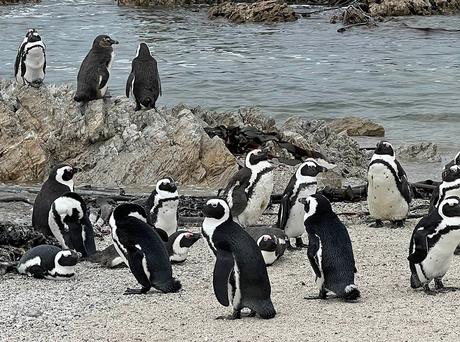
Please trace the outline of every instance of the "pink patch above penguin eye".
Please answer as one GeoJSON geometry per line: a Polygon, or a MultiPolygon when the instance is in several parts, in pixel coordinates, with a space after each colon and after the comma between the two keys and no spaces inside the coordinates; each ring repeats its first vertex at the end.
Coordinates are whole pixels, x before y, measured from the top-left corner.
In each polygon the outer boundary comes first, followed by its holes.
{"type": "Polygon", "coordinates": [[[193,233],[186,233],[185,236],[187,238],[191,238],[193,235],[193,233]]]}
{"type": "Polygon", "coordinates": [[[267,235],[264,236],[264,241],[272,240],[271,239],[271,237],[267,235]]]}

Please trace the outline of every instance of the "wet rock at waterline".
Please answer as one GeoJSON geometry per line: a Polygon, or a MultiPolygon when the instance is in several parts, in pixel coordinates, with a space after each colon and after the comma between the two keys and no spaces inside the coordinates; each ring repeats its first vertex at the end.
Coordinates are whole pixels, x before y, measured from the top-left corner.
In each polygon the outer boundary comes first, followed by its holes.
{"type": "Polygon", "coordinates": [[[369,14],[373,16],[397,16],[420,15],[445,14],[452,14],[460,10],[460,0],[434,0],[432,1],[426,0],[368,0],[369,14]]]}
{"type": "Polygon", "coordinates": [[[383,126],[365,118],[353,117],[344,117],[346,118],[337,119],[327,124],[331,129],[337,133],[346,132],[350,136],[360,136],[379,137],[383,137],[385,134],[385,130],[383,126]]]}
{"type": "Polygon", "coordinates": [[[38,3],[42,1],[40,0],[0,0],[0,5],[20,4],[31,3],[38,3]]]}
{"type": "Polygon", "coordinates": [[[250,4],[246,3],[239,3],[227,2],[211,7],[208,12],[208,18],[210,19],[225,18],[235,23],[256,22],[267,22],[271,23],[276,22],[287,22],[296,21],[298,17],[292,8],[283,1],[279,0],[261,0],[250,4]]]}
{"type": "Polygon", "coordinates": [[[430,142],[422,142],[420,143],[403,145],[398,147],[395,152],[398,159],[399,159],[411,162],[441,162],[442,159],[440,154],[439,154],[437,145],[430,142]]]}

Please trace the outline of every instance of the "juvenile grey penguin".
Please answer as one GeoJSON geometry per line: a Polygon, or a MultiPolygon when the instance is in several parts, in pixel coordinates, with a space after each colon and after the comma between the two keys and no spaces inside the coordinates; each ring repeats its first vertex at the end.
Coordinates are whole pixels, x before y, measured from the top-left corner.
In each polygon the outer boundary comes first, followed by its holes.
{"type": "Polygon", "coordinates": [[[286,242],[287,238],[284,232],[280,229],[272,227],[249,227],[245,229],[248,233],[256,242],[260,249],[266,265],[269,266],[271,265],[283,255],[286,249],[286,242]]]}
{"type": "Polygon", "coordinates": [[[317,174],[326,170],[325,168],[321,166],[313,159],[308,159],[299,166],[295,173],[291,178],[283,194],[278,214],[278,221],[277,226],[281,229],[283,229],[288,239],[288,248],[293,248],[290,243],[290,239],[295,239],[297,248],[306,247],[302,240],[302,236],[305,232],[304,221],[304,206],[297,200],[301,198],[306,198],[311,195],[316,193],[317,189],[317,174]]]}
{"type": "Polygon", "coordinates": [[[49,213],[52,203],[59,197],[68,192],[74,192],[74,184],[73,177],[77,170],[77,169],[67,164],[59,164],[51,169],[49,176],[42,186],[34,202],[32,216],[32,226],[36,229],[40,231],[45,235],[52,235],[48,221],[49,213]]]}
{"type": "Polygon", "coordinates": [[[48,221],[51,231],[60,244],[63,249],[73,249],[81,253],[84,258],[93,255],[96,251],[93,227],[89,219],[86,205],[83,199],[75,192],[69,192],[55,199],[51,206],[48,217],[48,221]]]}
{"type": "Polygon", "coordinates": [[[181,263],[185,261],[188,257],[189,249],[201,238],[200,234],[182,230],[176,232],[169,236],[168,242],[166,243],[167,251],[168,249],[169,258],[172,263],[181,263]]]}
{"type": "Polygon", "coordinates": [[[368,196],[367,198],[370,216],[376,220],[374,227],[381,227],[383,224],[382,220],[389,220],[396,226],[402,226],[409,212],[410,204],[412,198],[412,194],[406,173],[400,164],[396,159],[394,150],[391,144],[386,141],[379,142],[369,165],[368,172],[368,196]]]}
{"type": "Polygon", "coordinates": [[[232,178],[224,191],[223,195],[231,209],[232,216],[241,226],[246,227],[255,224],[268,206],[273,188],[273,165],[270,163],[268,150],[263,150],[257,149],[248,153],[245,160],[245,166],[236,173],[232,178]]]}
{"type": "Polygon", "coordinates": [[[156,228],[161,229],[169,236],[170,236],[177,231],[177,213],[179,200],[177,186],[174,180],[170,177],[167,177],[157,182],[156,186],[147,200],[146,205],[146,210],[148,213],[148,222],[156,228]]]}
{"type": "Polygon", "coordinates": [[[411,272],[410,284],[413,289],[423,287],[424,291],[429,294],[435,294],[429,287],[429,283],[434,279],[436,290],[443,291],[457,288],[445,288],[443,284],[442,279],[449,269],[452,262],[455,249],[460,244],[460,198],[455,196],[444,198],[438,207],[420,220],[413,232],[410,242],[408,259],[411,272]]]}
{"type": "Polygon", "coordinates": [[[46,47],[36,29],[29,29],[23,41],[19,47],[15,63],[15,75],[16,81],[20,84],[28,85],[37,88],[41,86],[45,77],[46,69],[46,52],[45,54],[46,47]]]}
{"type": "Polygon", "coordinates": [[[453,164],[452,166],[446,167],[442,173],[442,182],[439,186],[433,193],[430,203],[430,207],[429,211],[433,210],[439,207],[440,203],[446,198],[452,196],[456,196],[460,197],[460,165],[453,164]]]}
{"type": "Polygon", "coordinates": [[[112,238],[114,246],[120,257],[130,269],[135,278],[143,287],[139,290],[128,288],[124,294],[145,294],[153,287],[165,293],[176,292],[181,289],[181,282],[172,277],[172,269],[170,260],[165,246],[157,231],[150,226],[147,222],[147,217],[143,208],[137,204],[129,203],[119,205],[115,208],[110,218],[109,223],[112,230],[112,238]]]}
{"type": "Polygon", "coordinates": [[[148,46],[144,42],[139,44],[136,55],[132,62],[132,69],[126,84],[126,96],[129,98],[131,92],[135,98],[136,104],[135,111],[141,110],[142,106],[148,109],[156,108],[156,102],[159,96],[162,95],[161,84],[156,59],[152,57],[148,46]]]}
{"type": "Polygon", "coordinates": [[[110,73],[114,57],[113,44],[118,44],[118,42],[105,35],[100,35],[95,38],[91,49],[81,64],[77,77],[77,90],[73,100],[80,102],[86,102],[102,98],[106,95],[110,73]]]}
{"type": "Polygon", "coordinates": [[[333,211],[330,203],[327,198],[320,194],[316,194],[307,198],[303,198],[298,200],[305,205],[305,214],[304,223],[308,236],[309,242],[307,255],[315,276],[315,282],[319,289],[319,296],[306,299],[327,299],[327,292],[333,292],[339,297],[345,300],[355,300],[360,297],[360,292],[355,284],[355,276],[356,270],[351,241],[346,228],[337,216],[333,211]]]}
{"type": "Polygon", "coordinates": [[[251,311],[250,316],[258,314],[261,318],[268,319],[275,317],[276,313],[271,300],[271,288],[264,260],[260,250],[253,238],[237,223],[233,220],[228,204],[222,199],[209,199],[203,209],[204,219],[202,227],[202,234],[205,238],[212,253],[216,259],[213,275],[213,282],[214,292],[219,303],[225,306],[232,305],[233,309],[232,319],[241,319],[241,310],[248,307],[251,311]]]}
{"type": "Polygon", "coordinates": [[[75,275],[75,266],[77,263],[78,257],[75,251],[68,250],[63,250],[58,247],[50,245],[41,245],[33,248],[26,252],[21,258],[17,266],[18,273],[23,274],[37,278],[42,278],[56,280],[65,280],[73,278],[75,275]]]}

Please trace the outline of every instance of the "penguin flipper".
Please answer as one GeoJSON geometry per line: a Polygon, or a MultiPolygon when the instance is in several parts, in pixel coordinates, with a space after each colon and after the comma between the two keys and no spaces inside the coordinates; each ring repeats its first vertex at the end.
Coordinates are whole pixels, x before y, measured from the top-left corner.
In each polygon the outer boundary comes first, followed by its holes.
{"type": "Polygon", "coordinates": [[[71,241],[70,245],[68,245],[69,248],[74,249],[82,254],[83,257],[86,257],[88,255],[84,244],[82,233],[82,231],[84,228],[81,224],[73,221],[68,222],[68,223],[70,234],[70,241],[71,241]]]}
{"type": "Polygon", "coordinates": [[[106,86],[109,79],[109,73],[106,67],[101,67],[99,71],[100,71],[100,76],[99,74],[100,79],[99,84],[99,89],[101,89],[105,87],[106,86]]]}
{"type": "Polygon", "coordinates": [[[321,264],[319,266],[320,261],[317,257],[317,254],[320,248],[320,242],[319,237],[315,234],[308,234],[309,242],[307,254],[309,261],[314,272],[316,276],[316,277],[321,278],[322,276],[320,269],[321,264]]]}
{"type": "Polygon", "coordinates": [[[228,287],[229,279],[234,266],[234,259],[232,253],[230,252],[218,249],[216,251],[216,261],[214,270],[213,275],[213,284],[214,292],[219,303],[225,306],[229,306],[228,287]]]}
{"type": "Polygon", "coordinates": [[[410,203],[412,199],[412,191],[406,173],[397,159],[395,162],[397,166],[398,175],[400,182],[400,189],[399,189],[403,197],[406,201],[408,203],[410,203]]]}
{"type": "Polygon", "coordinates": [[[43,279],[46,274],[46,270],[39,265],[32,265],[34,266],[30,266],[27,270],[27,273],[31,274],[34,278],[43,279]]]}
{"type": "Polygon", "coordinates": [[[144,255],[141,250],[135,247],[131,246],[127,246],[127,258],[131,272],[142,287],[150,289],[151,287],[150,279],[147,276],[145,272],[143,267],[142,262],[144,255]]]}
{"type": "Polygon", "coordinates": [[[131,88],[133,84],[134,78],[134,74],[135,73],[131,72],[128,78],[126,85],[126,95],[128,99],[131,91],[131,88]]]}
{"type": "Polygon", "coordinates": [[[427,234],[430,233],[426,231],[422,228],[421,230],[416,230],[413,236],[413,244],[414,248],[413,252],[409,255],[407,259],[411,262],[415,264],[417,263],[421,263],[426,257],[428,253],[428,245],[427,234]]]}
{"type": "Polygon", "coordinates": [[[162,229],[158,228],[154,228],[162,240],[164,242],[168,242],[169,240],[168,234],[162,229]]]}
{"type": "Polygon", "coordinates": [[[94,237],[94,230],[88,215],[87,213],[84,218],[84,227],[83,227],[85,234],[86,237],[84,243],[85,248],[88,256],[90,256],[96,253],[96,247],[94,237]]]}
{"type": "Polygon", "coordinates": [[[282,197],[281,202],[279,208],[278,216],[278,220],[277,224],[278,228],[285,230],[284,229],[288,220],[290,212],[290,201],[289,197],[291,197],[287,194],[286,194],[282,197]]]}

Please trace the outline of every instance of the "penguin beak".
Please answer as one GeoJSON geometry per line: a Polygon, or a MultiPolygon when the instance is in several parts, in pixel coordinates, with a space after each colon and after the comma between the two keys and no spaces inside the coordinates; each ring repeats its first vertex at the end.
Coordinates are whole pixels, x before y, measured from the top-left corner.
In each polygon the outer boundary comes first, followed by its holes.
{"type": "Polygon", "coordinates": [[[307,199],[305,198],[302,198],[298,199],[298,202],[302,204],[306,204],[307,203],[307,199]]]}
{"type": "Polygon", "coordinates": [[[115,40],[111,39],[110,42],[112,45],[115,44],[119,44],[119,42],[115,40]]]}

